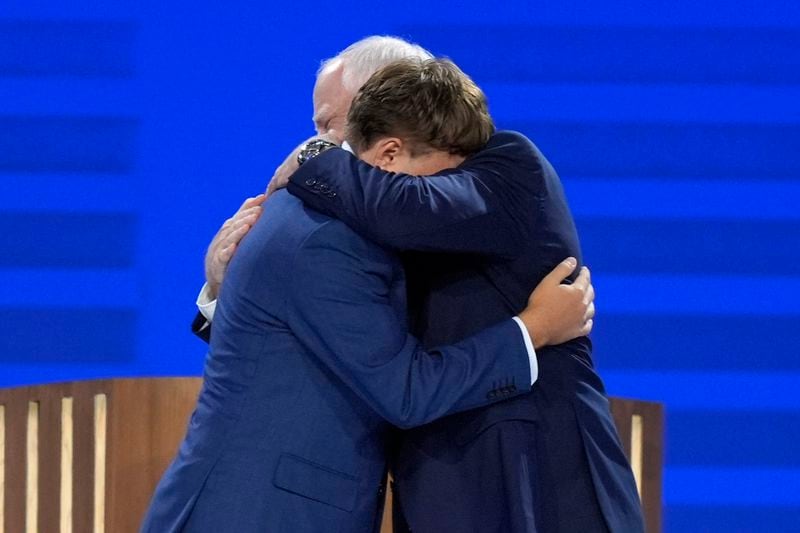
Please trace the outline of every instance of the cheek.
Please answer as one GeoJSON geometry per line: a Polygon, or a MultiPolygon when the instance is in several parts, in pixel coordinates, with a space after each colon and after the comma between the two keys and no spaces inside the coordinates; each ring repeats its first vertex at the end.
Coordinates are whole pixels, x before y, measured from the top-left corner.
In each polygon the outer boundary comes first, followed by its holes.
{"type": "Polygon", "coordinates": [[[337,128],[334,124],[330,124],[327,126],[316,126],[315,128],[317,136],[323,136],[329,140],[337,144],[341,145],[344,139],[344,133],[343,128],[337,128]]]}
{"type": "Polygon", "coordinates": [[[326,133],[329,139],[339,145],[343,144],[344,138],[344,132],[338,129],[330,128],[326,133]]]}
{"type": "Polygon", "coordinates": [[[329,124],[327,133],[333,140],[339,144],[343,142],[345,134],[345,120],[332,120],[329,124]]]}

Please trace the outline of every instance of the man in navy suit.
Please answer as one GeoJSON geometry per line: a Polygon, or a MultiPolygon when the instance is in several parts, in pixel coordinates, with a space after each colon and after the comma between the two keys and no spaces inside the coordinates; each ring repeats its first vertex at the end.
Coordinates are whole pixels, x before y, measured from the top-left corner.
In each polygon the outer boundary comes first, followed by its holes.
{"type": "MultiPolygon", "coordinates": [[[[452,342],[523,309],[529,291],[565,256],[581,257],[577,234],[558,176],[540,151],[526,137],[514,132],[495,133],[485,147],[457,167],[420,180],[386,164],[368,165],[342,149],[331,149],[300,168],[289,183],[289,191],[311,207],[343,221],[364,236],[391,249],[402,251],[408,279],[412,329],[427,347],[452,342]]],[[[404,433],[394,464],[396,501],[403,510],[396,528],[409,527],[414,533],[465,532],[639,532],[645,530],[635,482],[614,427],[602,382],[594,369],[589,338],[583,337],[538,351],[540,378],[531,394],[461,413],[404,433]]],[[[348,119],[355,129],[349,135],[357,152],[381,126],[361,117],[363,110],[354,103],[348,119]],[[358,124],[369,124],[359,132],[358,124]]]]}
{"type": "MultiPolygon", "coordinates": [[[[178,455],[159,484],[142,528],[149,532],[187,531],[374,532],[380,527],[388,437],[393,426],[409,428],[452,413],[492,404],[529,391],[538,371],[532,344],[560,343],[591,329],[592,305],[587,303],[588,276],[584,273],[573,287],[557,283],[573,269],[566,262],[513,321],[509,316],[450,346],[423,350],[418,341],[408,335],[405,274],[396,254],[369,241],[339,221],[304,207],[300,200],[281,190],[270,201],[269,209],[241,244],[222,285],[200,397],[178,455]]],[[[361,155],[374,163],[391,157],[391,168],[422,175],[459,164],[488,140],[492,127],[480,90],[448,61],[398,64],[399,71],[386,70],[375,83],[411,91],[405,101],[413,119],[398,122],[363,149],[361,155]]],[[[362,98],[362,106],[386,117],[399,117],[390,101],[378,96],[362,98]]],[[[314,143],[301,156],[304,161],[322,150],[314,143]]],[[[461,240],[468,249],[473,236],[466,235],[461,240]]],[[[456,200],[448,209],[465,208],[456,200]]]]}

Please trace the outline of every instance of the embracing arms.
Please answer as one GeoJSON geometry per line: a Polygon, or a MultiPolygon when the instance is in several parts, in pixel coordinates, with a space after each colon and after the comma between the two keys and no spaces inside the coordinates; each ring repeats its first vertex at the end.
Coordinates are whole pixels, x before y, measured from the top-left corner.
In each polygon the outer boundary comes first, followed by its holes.
{"type": "Polygon", "coordinates": [[[512,258],[520,253],[520,245],[531,225],[529,219],[535,212],[541,182],[535,174],[551,171],[534,146],[522,135],[510,132],[494,134],[487,146],[455,169],[450,169],[423,178],[397,173],[389,173],[365,163],[344,149],[332,149],[306,162],[288,181],[288,190],[312,208],[342,221],[372,241],[399,250],[409,250],[474,253],[512,258]]]}
{"type": "MultiPolygon", "coordinates": [[[[399,261],[382,249],[366,241],[338,223],[325,226],[306,241],[289,267],[293,276],[288,303],[288,325],[294,335],[310,354],[335,374],[386,420],[399,427],[409,427],[423,424],[450,413],[482,406],[529,391],[538,374],[535,352],[530,344],[531,333],[553,328],[552,317],[539,303],[543,293],[533,292],[528,307],[515,318],[503,321],[453,345],[427,350],[409,333],[405,321],[405,285],[399,281],[402,271],[399,261]]],[[[552,285],[560,292],[557,321],[583,307],[582,294],[578,287],[559,286],[555,281],[552,285]]],[[[583,333],[575,329],[562,338],[544,338],[542,342],[558,343],[583,333]]],[[[554,276],[565,277],[576,265],[564,263],[554,276]]],[[[591,326],[583,316],[584,329],[591,326]]]]}

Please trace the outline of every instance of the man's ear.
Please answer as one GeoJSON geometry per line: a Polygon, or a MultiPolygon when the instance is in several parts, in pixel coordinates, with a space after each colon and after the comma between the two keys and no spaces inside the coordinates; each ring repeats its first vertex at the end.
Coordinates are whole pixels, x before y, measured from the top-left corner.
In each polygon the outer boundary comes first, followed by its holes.
{"type": "Polygon", "coordinates": [[[376,143],[374,155],[374,161],[371,162],[372,165],[387,170],[392,170],[394,166],[398,164],[398,158],[404,149],[404,145],[402,139],[391,137],[381,139],[376,143]]]}

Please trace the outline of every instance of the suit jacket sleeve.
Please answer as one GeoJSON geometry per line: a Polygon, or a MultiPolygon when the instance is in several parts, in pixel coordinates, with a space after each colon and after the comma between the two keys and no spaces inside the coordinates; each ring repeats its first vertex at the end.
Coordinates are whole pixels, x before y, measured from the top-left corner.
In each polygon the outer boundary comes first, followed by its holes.
{"type": "Polygon", "coordinates": [[[448,414],[485,405],[529,391],[531,387],[529,359],[519,327],[511,318],[453,345],[425,351],[418,340],[408,334],[405,319],[405,287],[400,263],[385,250],[365,240],[339,222],[331,221],[306,240],[291,265],[293,276],[288,304],[289,327],[306,349],[385,419],[396,426],[405,428],[421,425],[448,414]]]}
{"type": "Polygon", "coordinates": [[[194,334],[202,340],[209,344],[210,341],[211,325],[203,314],[198,311],[191,325],[191,329],[194,334]]]}
{"type": "Polygon", "coordinates": [[[521,252],[520,242],[526,242],[534,223],[541,195],[541,173],[553,171],[533,144],[520,133],[502,132],[494,135],[485,148],[458,167],[424,178],[397,173],[389,173],[364,163],[345,150],[332,149],[305,163],[290,179],[288,190],[309,206],[328,215],[341,220],[361,234],[378,243],[399,250],[462,252],[514,258],[521,252]]]}

